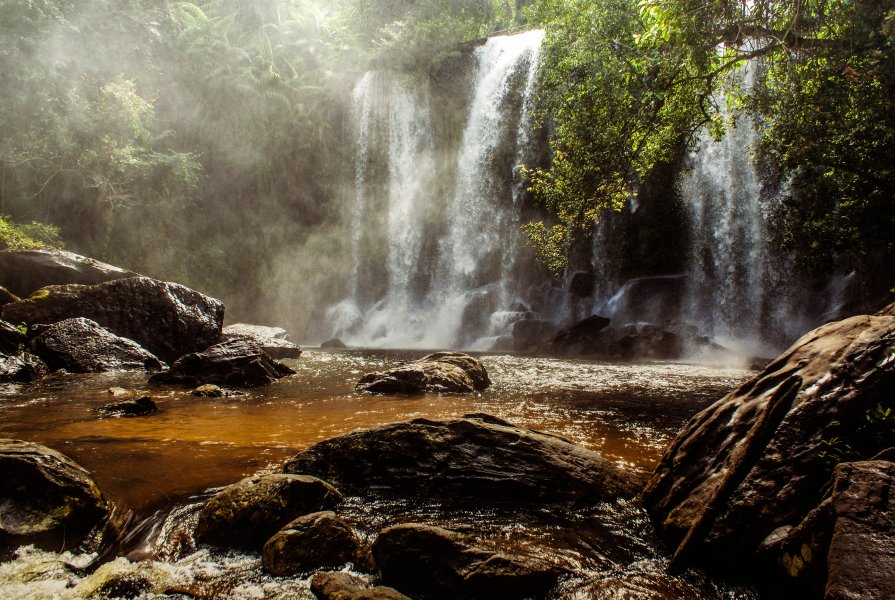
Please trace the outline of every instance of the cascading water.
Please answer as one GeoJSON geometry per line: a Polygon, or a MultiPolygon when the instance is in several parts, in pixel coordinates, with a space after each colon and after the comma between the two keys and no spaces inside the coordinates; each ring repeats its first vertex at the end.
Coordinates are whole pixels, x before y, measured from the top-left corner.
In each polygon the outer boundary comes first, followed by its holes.
{"type": "Polygon", "coordinates": [[[334,334],[352,345],[372,347],[439,348],[465,347],[492,331],[494,313],[510,308],[519,291],[519,231],[521,186],[514,179],[514,166],[523,161],[530,139],[531,99],[543,31],[535,30],[516,35],[493,37],[475,51],[475,72],[462,137],[456,150],[434,139],[431,95],[427,85],[391,72],[368,73],[357,84],[353,94],[354,126],[356,133],[356,191],[350,216],[352,264],[349,297],[329,309],[327,316],[334,334]]]}

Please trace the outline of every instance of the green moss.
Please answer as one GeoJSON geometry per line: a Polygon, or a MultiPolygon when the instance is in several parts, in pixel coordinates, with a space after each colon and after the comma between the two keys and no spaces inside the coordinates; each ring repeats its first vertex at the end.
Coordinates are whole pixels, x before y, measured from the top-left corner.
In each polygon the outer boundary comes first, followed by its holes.
{"type": "Polygon", "coordinates": [[[45,289],[40,289],[31,294],[28,298],[22,300],[26,302],[31,302],[41,300],[50,296],[50,291],[45,289]]]}

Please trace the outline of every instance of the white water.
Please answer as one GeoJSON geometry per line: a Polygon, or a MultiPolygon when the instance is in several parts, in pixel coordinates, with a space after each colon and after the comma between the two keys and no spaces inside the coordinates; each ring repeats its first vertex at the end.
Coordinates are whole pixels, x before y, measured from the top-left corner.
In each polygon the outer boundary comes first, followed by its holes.
{"type": "Polygon", "coordinates": [[[494,37],[474,52],[476,65],[462,138],[455,154],[446,156],[433,138],[430,96],[427,85],[387,72],[368,73],[355,87],[353,101],[356,136],[356,192],[351,210],[353,278],[348,297],[328,310],[327,319],[334,335],[352,345],[372,347],[437,348],[468,347],[481,335],[490,333],[491,314],[507,307],[519,294],[514,288],[520,243],[519,218],[521,187],[514,179],[513,167],[524,159],[529,140],[533,88],[543,31],[537,30],[516,35],[494,37]],[[376,156],[388,161],[384,180],[372,173],[376,156]],[[382,247],[387,250],[385,259],[376,256],[382,247]],[[377,213],[388,215],[384,222],[376,218],[377,213]]]}

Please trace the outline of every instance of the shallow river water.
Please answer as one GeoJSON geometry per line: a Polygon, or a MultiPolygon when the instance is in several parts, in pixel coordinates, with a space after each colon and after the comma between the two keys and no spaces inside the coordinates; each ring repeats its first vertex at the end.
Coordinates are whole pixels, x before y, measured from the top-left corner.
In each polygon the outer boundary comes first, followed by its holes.
{"type": "MultiPolygon", "coordinates": [[[[239,396],[218,399],[193,397],[187,389],[146,389],[146,375],[119,374],[52,377],[32,386],[0,385],[0,436],[35,441],[61,451],[85,467],[128,522],[128,536],[119,550],[122,556],[92,576],[78,575],[62,563],[86,564],[93,557],[20,550],[18,559],[0,565],[0,598],[88,598],[105,571],[136,572],[159,584],[156,589],[181,589],[186,598],[310,598],[306,580],[263,576],[257,555],[217,554],[192,543],[191,532],[200,505],[215,489],[260,471],[275,471],[285,459],[320,440],[363,428],[415,418],[448,419],[474,412],[486,412],[519,425],[558,434],[597,451],[630,471],[646,474],[655,466],[664,448],[689,417],[750,377],[749,371],[670,363],[622,364],[499,355],[481,356],[493,382],[491,389],[473,396],[428,395],[408,398],[366,396],[352,392],[359,376],[423,354],[381,351],[331,353],[308,351],[297,361],[287,361],[299,374],[239,396]],[[108,390],[114,386],[147,391],[159,407],[158,413],[136,418],[105,418],[95,409],[113,400],[108,390]]],[[[667,557],[641,510],[626,502],[609,503],[571,514],[557,514],[546,509],[510,514],[488,509],[459,511],[417,502],[390,500],[371,505],[349,498],[341,511],[370,537],[386,525],[410,521],[437,524],[470,534],[481,546],[548,559],[572,573],[554,590],[556,598],[753,598],[752,592],[718,584],[696,572],[673,578],[664,574],[667,557]]]]}

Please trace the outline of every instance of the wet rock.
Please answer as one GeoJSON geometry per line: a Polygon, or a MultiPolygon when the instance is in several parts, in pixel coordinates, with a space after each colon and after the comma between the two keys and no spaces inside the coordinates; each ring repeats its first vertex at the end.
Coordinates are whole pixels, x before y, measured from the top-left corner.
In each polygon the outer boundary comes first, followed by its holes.
{"type": "Polygon", "coordinates": [[[156,357],[130,339],[120,337],[101,327],[95,322],[85,318],[72,318],[41,328],[41,333],[31,341],[31,350],[43,359],[52,370],[63,369],[75,373],[95,373],[113,371],[133,371],[137,370],[160,371],[164,366],[156,357]]]}
{"type": "Polygon", "coordinates": [[[40,548],[58,552],[77,547],[106,522],[112,509],[87,471],[59,452],[38,444],[17,440],[5,439],[0,442],[0,499],[0,551],[4,554],[21,545],[33,544],[40,548]]]}
{"type": "Polygon", "coordinates": [[[263,549],[262,556],[265,571],[276,576],[307,575],[319,569],[338,568],[350,562],[356,565],[363,552],[361,541],[349,524],[332,512],[324,511],[301,516],[288,524],[268,540],[263,549]]]}
{"type": "Polygon", "coordinates": [[[514,343],[514,350],[519,351],[527,351],[535,349],[556,333],[556,326],[551,322],[539,319],[525,319],[514,322],[512,326],[511,332],[514,343]]]}
{"type": "Polygon", "coordinates": [[[326,349],[347,349],[347,345],[338,338],[333,338],[326,341],[321,344],[319,348],[326,349]]]}
{"type": "Polygon", "coordinates": [[[26,336],[13,325],[4,321],[0,321],[0,352],[11,355],[18,354],[27,342],[26,336]]]}
{"type": "Polygon", "coordinates": [[[158,409],[154,401],[148,396],[143,396],[138,398],[120,401],[104,405],[97,410],[100,412],[109,415],[128,417],[146,415],[157,411],[158,409]]]}
{"type": "Polygon", "coordinates": [[[41,288],[52,285],[74,284],[91,285],[124,278],[137,276],[137,274],[75,253],[59,250],[16,250],[0,252],[0,284],[17,296],[24,297],[41,288]]]}
{"type": "Polygon", "coordinates": [[[411,599],[392,588],[381,586],[372,586],[359,576],[343,572],[321,572],[315,574],[310,581],[310,587],[313,594],[320,600],[409,600],[411,599]]]}
{"type": "Polygon", "coordinates": [[[15,323],[50,324],[71,318],[84,317],[93,321],[116,335],[133,340],[164,362],[170,363],[185,354],[202,350],[220,341],[224,307],[219,301],[175,283],[164,282],[144,277],[132,277],[94,285],[65,285],[43,288],[25,300],[0,307],[3,319],[15,323]]]}
{"type": "Polygon", "coordinates": [[[320,477],[347,491],[361,495],[381,493],[451,502],[495,502],[519,505],[530,503],[585,503],[635,495],[643,483],[636,475],[624,473],[602,456],[559,437],[517,427],[488,415],[468,415],[461,419],[440,422],[421,419],[359,431],[320,442],[289,460],[284,467],[286,473],[306,473],[320,477]]]}
{"type": "Polygon", "coordinates": [[[442,528],[411,523],[389,527],[380,533],[373,545],[373,557],[382,575],[383,582],[413,597],[440,598],[543,598],[556,583],[561,571],[552,565],[530,558],[509,556],[479,549],[469,544],[462,536],[442,528]]]}
{"type": "Polygon", "coordinates": [[[573,296],[581,298],[587,298],[592,297],[596,283],[595,274],[591,271],[577,271],[572,276],[569,285],[569,293],[573,296]]]}
{"type": "Polygon", "coordinates": [[[215,398],[239,396],[245,395],[245,393],[240,391],[224,389],[216,385],[210,384],[205,384],[197,387],[190,393],[194,396],[201,397],[215,398]]]}
{"type": "Polygon", "coordinates": [[[286,339],[286,330],[281,328],[246,324],[234,324],[224,328],[222,332],[222,342],[241,338],[255,341],[272,359],[298,359],[303,351],[296,345],[286,339]]]}
{"type": "Polygon", "coordinates": [[[226,488],[207,502],[201,509],[195,537],[198,542],[224,548],[260,551],[267,540],[286,525],[300,516],[334,508],[341,500],[342,494],[329,484],[314,477],[303,475],[271,474],[247,478],[226,488]]]}
{"type": "Polygon", "coordinates": [[[664,323],[677,319],[681,312],[682,301],[685,296],[689,278],[685,275],[665,275],[637,278],[626,281],[612,300],[613,318],[617,323],[637,322],[664,323]]]}
{"type": "Polygon", "coordinates": [[[895,317],[865,315],[827,324],[805,335],[755,378],[691,419],[667,450],[644,493],[644,503],[659,532],[676,551],[672,567],[681,568],[695,563],[721,569],[747,569],[763,542],[780,527],[797,527],[820,501],[831,476],[831,444],[846,444],[855,459],[869,458],[892,444],[867,433],[868,416],[882,401],[888,402],[895,384],[895,317]]]}
{"type": "Polygon", "coordinates": [[[181,385],[195,387],[208,384],[237,387],[253,387],[271,384],[280,378],[295,374],[292,369],[270,357],[254,341],[240,338],[215,345],[202,352],[185,355],[173,363],[168,371],[154,375],[149,381],[153,385],[165,384],[181,385]]]}
{"type": "Polygon", "coordinates": [[[387,371],[368,374],[362,377],[356,386],[357,391],[381,394],[409,395],[424,393],[470,393],[483,390],[490,386],[490,380],[484,367],[478,360],[466,354],[453,352],[438,352],[409,363],[404,364],[387,371]]]}
{"type": "Polygon", "coordinates": [[[625,572],[616,576],[609,576],[593,582],[589,582],[575,587],[567,596],[573,598],[604,599],[661,600],[704,600],[706,596],[705,591],[697,588],[678,577],[671,576],[664,573],[629,573],[625,572]]]}
{"type": "Polygon", "coordinates": [[[546,350],[551,353],[569,356],[594,355],[594,354],[603,355],[608,354],[608,341],[607,336],[601,335],[611,322],[608,318],[597,315],[592,315],[575,324],[558,332],[546,345],[546,350]]]}
{"type": "Polygon", "coordinates": [[[14,356],[10,356],[0,353],[0,383],[30,383],[47,375],[50,371],[49,367],[38,357],[26,352],[22,354],[14,356]]]}
{"type": "Polygon", "coordinates": [[[0,285],[0,306],[2,306],[13,302],[17,302],[21,300],[19,297],[12,293],[4,287],[0,285]]]}

